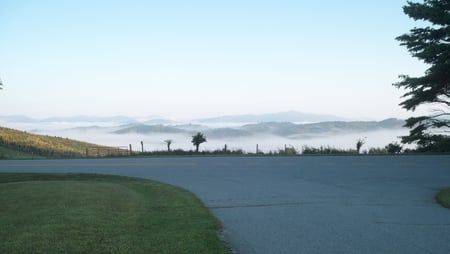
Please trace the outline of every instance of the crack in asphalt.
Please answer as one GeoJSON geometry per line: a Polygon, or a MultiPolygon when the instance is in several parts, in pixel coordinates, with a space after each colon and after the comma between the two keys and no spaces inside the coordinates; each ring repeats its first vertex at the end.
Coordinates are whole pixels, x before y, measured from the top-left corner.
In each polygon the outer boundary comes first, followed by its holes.
{"type": "Polygon", "coordinates": [[[358,203],[348,204],[349,203],[339,204],[327,202],[308,202],[304,201],[302,202],[287,202],[279,203],[259,204],[237,205],[229,205],[211,206],[207,206],[208,209],[223,209],[246,208],[253,208],[276,207],[288,206],[311,205],[332,205],[355,206],[366,206],[370,207],[372,206],[395,207],[429,207],[433,204],[403,204],[369,203],[364,203],[356,204],[358,203]]]}
{"type": "Polygon", "coordinates": [[[239,205],[219,206],[209,206],[206,208],[213,209],[224,209],[243,208],[249,208],[268,207],[288,206],[302,205],[307,204],[317,204],[314,202],[290,202],[288,203],[284,203],[264,204],[257,204],[243,205],[239,205]]]}
{"type": "Polygon", "coordinates": [[[431,224],[421,223],[405,223],[397,222],[379,221],[374,221],[375,224],[383,224],[392,225],[409,226],[450,226],[450,223],[445,223],[439,224],[435,223],[431,224]]]}

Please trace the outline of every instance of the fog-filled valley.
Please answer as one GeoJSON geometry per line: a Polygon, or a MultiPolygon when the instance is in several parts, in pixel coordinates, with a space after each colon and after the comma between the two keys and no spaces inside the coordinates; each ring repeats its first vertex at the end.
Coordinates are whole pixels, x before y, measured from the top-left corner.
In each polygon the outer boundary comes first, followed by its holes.
{"type": "Polygon", "coordinates": [[[0,117],[0,125],[25,131],[32,133],[74,139],[107,146],[127,148],[131,145],[133,150],[138,151],[142,149],[141,140],[144,146],[144,151],[162,151],[167,150],[166,140],[172,140],[171,149],[193,150],[194,147],[191,142],[192,136],[199,132],[203,133],[207,137],[207,142],[200,145],[200,151],[223,149],[225,145],[230,150],[237,150],[241,149],[245,152],[255,153],[257,144],[260,151],[265,152],[277,151],[286,147],[292,147],[300,152],[304,146],[314,147],[327,146],[343,149],[354,149],[358,139],[365,139],[365,144],[362,151],[372,148],[383,147],[390,143],[399,141],[399,136],[408,134],[408,130],[402,127],[405,121],[397,119],[388,119],[381,121],[350,121],[331,116],[320,117],[316,115],[288,112],[290,113],[268,114],[261,116],[252,115],[232,117],[221,117],[180,122],[173,121],[161,118],[137,119],[125,117],[91,117],[51,118],[38,120],[20,116],[0,117]]]}

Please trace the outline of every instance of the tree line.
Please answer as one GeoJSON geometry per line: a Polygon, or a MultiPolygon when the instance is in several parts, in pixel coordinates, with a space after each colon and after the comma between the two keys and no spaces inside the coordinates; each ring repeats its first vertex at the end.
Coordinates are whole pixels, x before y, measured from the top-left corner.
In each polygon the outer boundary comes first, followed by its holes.
{"type": "MultiPolygon", "coordinates": [[[[171,146],[174,142],[169,139],[164,141],[167,145],[167,151],[158,151],[144,152],[143,146],[141,154],[148,155],[302,155],[348,155],[371,154],[371,155],[390,154],[413,153],[423,151],[412,149],[404,149],[402,145],[396,142],[390,143],[384,147],[370,148],[368,150],[360,151],[366,142],[364,137],[356,140],[355,149],[345,149],[333,147],[328,145],[316,147],[308,146],[302,146],[300,150],[292,146],[285,146],[284,149],[280,149],[273,151],[264,152],[260,150],[256,144],[256,149],[254,153],[250,152],[246,152],[241,149],[233,150],[228,149],[226,143],[223,148],[210,151],[199,151],[199,145],[207,141],[206,137],[203,133],[199,132],[193,136],[191,142],[196,149],[187,151],[180,149],[171,150],[171,146]]],[[[141,142],[142,146],[143,142],[141,142]]]]}

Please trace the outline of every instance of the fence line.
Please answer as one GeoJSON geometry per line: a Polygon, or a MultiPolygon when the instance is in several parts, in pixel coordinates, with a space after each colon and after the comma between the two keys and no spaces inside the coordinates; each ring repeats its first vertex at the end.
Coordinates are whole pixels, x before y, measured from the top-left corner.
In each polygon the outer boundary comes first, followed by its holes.
{"type": "Polygon", "coordinates": [[[117,156],[126,156],[131,154],[131,150],[128,150],[128,146],[119,146],[117,147],[87,147],[86,150],[86,157],[98,157],[117,156]]]}

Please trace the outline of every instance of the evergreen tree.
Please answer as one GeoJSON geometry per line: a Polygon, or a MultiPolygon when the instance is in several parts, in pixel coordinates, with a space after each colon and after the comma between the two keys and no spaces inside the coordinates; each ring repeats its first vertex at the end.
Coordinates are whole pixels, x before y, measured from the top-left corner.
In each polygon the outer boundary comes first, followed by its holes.
{"type": "Polygon", "coordinates": [[[409,136],[402,137],[402,143],[417,143],[419,147],[429,145],[430,142],[434,143],[437,137],[446,137],[441,135],[443,131],[447,131],[450,126],[450,27],[450,0],[424,0],[423,3],[415,3],[408,1],[403,10],[405,14],[416,21],[424,21],[430,25],[424,27],[411,29],[409,33],[400,36],[395,39],[401,42],[400,45],[406,47],[412,56],[422,61],[430,66],[422,77],[411,77],[407,75],[400,75],[401,81],[393,85],[399,88],[403,88],[408,91],[403,95],[404,101],[399,104],[403,107],[408,110],[414,111],[418,106],[427,104],[438,105],[443,108],[439,112],[431,115],[416,117],[412,117],[406,120],[405,126],[410,128],[409,136]]]}

